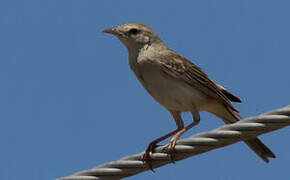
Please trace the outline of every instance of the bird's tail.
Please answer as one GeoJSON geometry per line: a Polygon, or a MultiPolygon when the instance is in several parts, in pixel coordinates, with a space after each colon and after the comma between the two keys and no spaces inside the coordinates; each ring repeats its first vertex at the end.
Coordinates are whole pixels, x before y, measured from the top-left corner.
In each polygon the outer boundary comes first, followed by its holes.
{"type": "Polygon", "coordinates": [[[266,162],[268,163],[269,161],[268,157],[269,158],[274,158],[276,157],[274,153],[259,139],[258,138],[254,138],[246,141],[245,142],[258,156],[266,162]]]}
{"type": "MultiPolygon", "coordinates": [[[[268,163],[269,161],[268,157],[269,158],[274,158],[276,157],[274,153],[259,139],[257,138],[258,137],[254,138],[244,141],[262,160],[268,163]]],[[[210,112],[221,118],[226,124],[231,124],[236,122],[240,120],[236,117],[239,116],[238,112],[226,107],[226,106],[219,105],[218,107],[215,107],[213,111],[210,112]]]]}

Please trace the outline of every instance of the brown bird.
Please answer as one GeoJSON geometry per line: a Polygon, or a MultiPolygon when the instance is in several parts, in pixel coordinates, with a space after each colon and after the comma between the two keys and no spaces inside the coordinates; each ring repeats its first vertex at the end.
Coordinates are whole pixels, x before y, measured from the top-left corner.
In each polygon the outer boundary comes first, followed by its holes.
{"type": "MultiPolygon", "coordinates": [[[[166,46],[163,42],[153,30],[147,26],[139,23],[129,23],[110,29],[103,30],[103,32],[113,34],[127,47],[129,55],[129,64],[138,79],[151,96],[169,111],[173,117],[177,125],[177,129],[161,137],[156,139],[149,144],[143,156],[143,160],[147,161],[150,160],[151,154],[156,144],[172,136],[173,136],[169,143],[165,146],[165,150],[169,152],[174,152],[174,148],[179,137],[188,130],[199,123],[200,119],[199,111],[207,111],[221,118],[227,125],[239,121],[240,114],[230,102],[241,102],[240,98],[227,91],[225,88],[211,80],[207,74],[203,72],[200,68],[185,58],[166,46]],[[181,116],[181,112],[191,112],[194,121],[185,127],[181,116]]],[[[256,154],[266,162],[270,162],[268,158],[275,158],[274,154],[262,141],[257,138],[244,141],[256,154]]]]}

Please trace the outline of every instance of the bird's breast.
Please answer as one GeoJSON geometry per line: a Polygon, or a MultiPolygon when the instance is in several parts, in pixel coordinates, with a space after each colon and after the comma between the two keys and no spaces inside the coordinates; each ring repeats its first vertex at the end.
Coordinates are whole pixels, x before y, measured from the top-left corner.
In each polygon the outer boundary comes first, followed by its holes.
{"type": "Polygon", "coordinates": [[[137,64],[131,65],[131,67],[140,82],[153,98],[166,108],[172,110],[176,110],[184,112],[191,111],[194,104],[197,107],[201,107],[207,98],[203,93],[198,90],[179,80],[173,78],[164,73],[158,65],[154,64],[146,63],[141,64],[137,64]]]}

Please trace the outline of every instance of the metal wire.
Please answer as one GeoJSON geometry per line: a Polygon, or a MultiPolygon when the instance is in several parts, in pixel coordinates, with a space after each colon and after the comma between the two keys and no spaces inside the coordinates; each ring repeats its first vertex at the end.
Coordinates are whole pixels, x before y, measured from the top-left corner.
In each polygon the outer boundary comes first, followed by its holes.
{"type": "MultiPolygon", "coordinates": [[[[244,119],[236,123],[222,126],[214,130],[194,135],[188,138],[179,140],[175,148],[176,152],[174,160],[177,161],[212,150],[221,147],[229,145],[237,142],[255,137],[259,135],[285,127],[290,125],[290,105],[283,108],[271,111],[257,116],[244,119]]],[[[141,153],[132,155],[123,158],[119,160],[103,164],[91,169],[82,171],[66,177],[59,178],[56,180],[114,180],[123,178],[137,174],[150,169],[148,165],[141,161],[141,153]]],[[[165,165],[172,162],[170,156],[162,151],[163,147],[158,147],[153,154],[152,167],[155,168],[165,165]]]]}

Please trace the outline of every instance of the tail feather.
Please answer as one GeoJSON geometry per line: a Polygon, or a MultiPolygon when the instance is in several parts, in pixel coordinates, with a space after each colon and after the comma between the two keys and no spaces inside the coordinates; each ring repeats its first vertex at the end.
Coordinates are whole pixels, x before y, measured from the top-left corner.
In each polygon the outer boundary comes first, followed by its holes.
{"type": "MultiPolygon", "coordinates": [[[[276,157],[274,153],[259,139],[258,138],[255,138],[247,140],[245,142],[260,158],[264,161],[268,163],[269,161],[268,157],[269,158],[274,158],[276,157]]],[[[238,112],[236,112],[227,107],[220,104],[219,104],[208,110],[212,113],[214,114],[220,118],[227,124],[231,124],[236,122],[240,120],[236,117],[239,116],[238,112]]]]}
{"type": "Polygon", "coordinates": [[[276,157],[274,153],[259,139],[258,138],[254,138],[246,141],[245,142],[259,157],[267,163],[269,162],[269,159],[267,158],[274,158],[276,157]]]}

